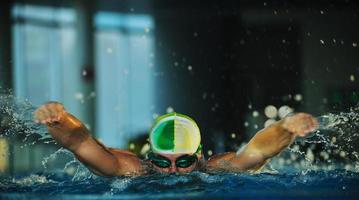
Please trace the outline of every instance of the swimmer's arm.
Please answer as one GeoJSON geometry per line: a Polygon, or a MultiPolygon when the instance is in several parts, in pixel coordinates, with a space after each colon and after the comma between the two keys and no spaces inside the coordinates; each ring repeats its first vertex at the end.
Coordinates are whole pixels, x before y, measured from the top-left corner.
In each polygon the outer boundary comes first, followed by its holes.
{"type": "Polygon", "coordinates": [[[234,170],[245,171],[256,171],[260,169],[273,157],[277,155],[293,142],[297,136],[305,136],[316,128],[317,122],[310,114],[300,113],[299,114],[293,115],[273,124],[257,133],[242,150],[237,153],[231,152],[214,157],[208,161],[208,166],[213,169],[220,168],[230,168],[234,170]]]}
{"type": "MultiPolygon", "coordinates": [[[[143,168],[141,160],[134,154],[132,152],[124,150],[109,148],[106,147],[96,139],[92,139],[102,148],[95,151],[89,152],[82,152],[77,151],[75,154],[78,159],[83,163],[93,172],[98,175],[103,176],[111,177],[112,176],[120,176],[139,175],[143,173],[143,168]],[[100,169],[100,167],[106,168],[106,165],[108,169],[100,169]],[[94,159],[90,162],[89,158],[94,159]]],[[[89,147],[85,147],[86,143],[84,146],[84,150],[88,148],[94,148],[90,141],[89,147]]]]}
{"type": "Polygon", "coordinates": [[[58,103],[49,103],[42,106],[34,112],[36,121],[46,125],[51,135],[59,144],[73,152],[77,158],[96,174],[104,176],[114,176],[134,174],[139,173],[141,168],[140,160],[136,156],[130,155],[124,151],[121,153],[113,153],[113,151],[109,149],[93,138],[88,130],[80,120],[65,111],[62,105],[58,103]]]}

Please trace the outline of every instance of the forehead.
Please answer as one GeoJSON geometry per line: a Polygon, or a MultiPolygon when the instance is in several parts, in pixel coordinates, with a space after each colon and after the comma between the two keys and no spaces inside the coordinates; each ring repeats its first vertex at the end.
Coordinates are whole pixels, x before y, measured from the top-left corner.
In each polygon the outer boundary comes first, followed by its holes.
{"type": "Polygon", "coordinates": [[[156,153],[156,154],[167,158],[171,160],[175,160],[177,158],[181,156],[185,155],[187,154],[168,154],[160,153],[156,153]]]}

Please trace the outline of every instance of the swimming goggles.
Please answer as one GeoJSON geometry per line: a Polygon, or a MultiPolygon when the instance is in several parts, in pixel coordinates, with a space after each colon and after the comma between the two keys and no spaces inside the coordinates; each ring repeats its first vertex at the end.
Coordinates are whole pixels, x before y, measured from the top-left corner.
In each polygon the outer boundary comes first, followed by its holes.
{"type": "MultiPolygon", "coordinates": [[[[158,167],[163,168],[169,168],[171,165],[171,161],[167,158],[163,156],[153,153],[154,152],[149,152],[147,155],[147,157],[151,162],[152,163],[158,167]]],[[[180,168],[187,168],[189,167],[198,160],[197,155],[195,154],[193,155],[184,155],[177,158],[175,162],[175,165],[180,168]]]]}

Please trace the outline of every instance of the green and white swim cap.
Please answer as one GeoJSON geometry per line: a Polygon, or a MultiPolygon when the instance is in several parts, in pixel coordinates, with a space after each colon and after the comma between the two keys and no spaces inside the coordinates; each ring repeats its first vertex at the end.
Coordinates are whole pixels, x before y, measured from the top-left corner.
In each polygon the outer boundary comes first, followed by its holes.
{"type": "Polygon", "coordinates": [[[171,113],[159,117],[153,127],[150,133],[150,141],[151,147],[153,152],[157,153],[176,154],[192,154],[197,153],[202,149],[200,144],[201,140],[200,131],[195,121],[188,116],[176,113],[171,113]]]}

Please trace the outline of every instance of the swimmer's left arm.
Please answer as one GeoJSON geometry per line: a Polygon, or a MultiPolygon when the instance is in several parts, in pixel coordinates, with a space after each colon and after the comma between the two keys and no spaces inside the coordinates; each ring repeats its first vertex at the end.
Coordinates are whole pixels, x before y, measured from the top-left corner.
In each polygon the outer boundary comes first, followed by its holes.
{"type": "Polygon", "coordinates": [[[308,114],[304,113],[299,113],[292,116],[287,117],[258,132],[239,153],[232,152],[217,156],[214,157],[208,161],[209,168],[230,168],[242,171],[250,170],[255,171],[261,169],[270,159],[278,154],[293,142],[297,136],[303,137],[315,130],[318,125],[318,123],[315,118],[308,114]]]}

